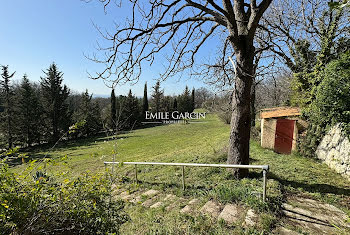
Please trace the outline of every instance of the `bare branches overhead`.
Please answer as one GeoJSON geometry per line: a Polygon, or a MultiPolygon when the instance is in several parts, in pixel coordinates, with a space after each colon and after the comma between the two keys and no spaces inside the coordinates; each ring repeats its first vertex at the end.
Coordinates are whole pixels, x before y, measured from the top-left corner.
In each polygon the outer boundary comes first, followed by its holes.
{"type": "MultiPolygon", "coordinates": [[[[108,46],[98,46],[98,53],[88,58],[100,63],[106,64],[105,69],[91,76],[96,79],[100,78],[117,83],[138,80],[144,66],[152,65],[156,57],[161,58],[166,67],[162,72],[160,79],[164,79],[186,69],[192,69],[196,63],[204,63],[198,55],[218,34],[227,38],[229,43],[225,43],[225,48],[233,47],[236,51],[243,46],[241,35],[253,38],[260,18],[272,0],[251,1],[249,5],[240,0],[226,0],[222,1],[214,0],[153,0],[147,1],[134,0],[116,2],[116,6],[126,6],[130,11],[130,17],[126,18],[124,23],[119,21],[114,32],[103,32],[97,28],[106,41],[110,42],[108,46]]],[[[115,2],[110,0],[99,0],[105,9],[115,2]]],[[[224,62],[228,59],[225,54],[224,62]]]]}
{"type": "Polygon", "coordinates": [[[301,42],[308,43],[310,52],[317,54],[322,50],[328,50],[333,47],[332,42],[336,41],[336,38],[349,37],[349,12],[344,9],[341,10],[329,8],[328,1],[320,0],[279,0],[273,2],[258,27],[268,35],[268,39],[265,41],[265,45],[280,58],[281,62],[287,65],[292,71],[296,72],[296,65],[297,61],[295,61],[296,45],[301,42]],[[330,44],[326,45],[320,45],[324,37],[329,37],[330,40],[325,40],[330,44]]]}
{"type": "MultiPolygon", "coordinates": [[[[107,64],[105,69],[94,78],[110,79],[114,83],[138,80],[144,67],[160,61],[165,62],[166,66],[160,76],[161,79],[165,79],[181,71],[188,69],[193,69],[198,62],[198,58],[202,60],[203,67],[217,72],[224,71],[224,75],[217,80],[231,83],[234,79],[234,89],[232,93],[232,111],[230,141],[227,162],[231,164],[249,164],[250,115],[251,89],[257,68],[254,64],[254,59],[263,51],[262,47],[257,54],[254,45],[254,38],[259,21],[270,4],[273,0],[222,0],[151,0],[147,2],[139,0],[124,1],[120,4],[126,3],[132,10],[130,18],[127,18],[124,26],[117,25],[115,32],[103,36],[110,42],[110,46],[106,48],[99,48],[106,56],[102,58],[92,58],[97,62],[107,64]],[[216,64],[207,58],[202,58],[201,50],[206,50],[212,42],[216,48],[222,41],[222,50],[220,54],[214,57],[220,62],[216,64]],[[227,72],[226,67],[229,62],[228,57],[234,55],[236,60],[234,77],[227,72]]],[[[247,176],[248,171],[241,169],[233,171],[237,178],[247,176]]],[[[106,0],[100,0],[105,6],[110,3],[106,0]]],[[[210,56],[205,52],[206,57],[210,56]]]]}

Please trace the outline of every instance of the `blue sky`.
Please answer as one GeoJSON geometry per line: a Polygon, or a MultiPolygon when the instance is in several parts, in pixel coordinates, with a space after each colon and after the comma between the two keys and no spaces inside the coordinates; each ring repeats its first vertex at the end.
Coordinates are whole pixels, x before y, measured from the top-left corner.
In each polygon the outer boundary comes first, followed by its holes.
{"type": "MultiPolygon", "coordinates": [[[[92,80],[88,78],[87,72],[101,71],[101,66],[85,58],[83,53],[90,54],[95,52],[96,42],[104,43],[92,22],[102,27],[109,29],[113,26],[113,20],[118,21],[126,16],[124,12],[115,7],[109,7],[106,15],[102,6],[97,0],[88,3],[78,0],[2,0],[0,11],[0,65],[9,65],[10,71],[16,71],[15,78],[20,79],[25,72],[31,81],[38,81],[43,74],[42,70],[47,69],[51,63],[55,62],[64,74],[64,82],[74,91],[82,92],[87,89],[96,95],[109,95],[110,91],[101,80],[92,80]]],[[[126,94],[130,88],[137,96],[142,96],[144,84],[146,80],[150,88],[155,82],[159,73],[156,68],[145,69],[139,82],[133,86],[125,85],[117,87],[117,94],[126,94]]],[[[206,85],[200,81],[186,78],[186,74],[182,74],[183,79],[171,78],[161,84],[167,94],[176,94],[181,93],[186,85],[198,88],[206,85]]]]}

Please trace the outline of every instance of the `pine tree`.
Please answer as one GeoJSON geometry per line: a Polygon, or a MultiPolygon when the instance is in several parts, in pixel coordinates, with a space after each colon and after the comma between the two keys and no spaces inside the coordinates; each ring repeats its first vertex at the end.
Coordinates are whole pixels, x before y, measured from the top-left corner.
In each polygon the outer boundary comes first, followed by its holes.
{"type": "Polygon", "coordinates": [[[127,114],[126,127],[126,128],[131,129],[132,129],[138,125],[138,121],[140,120],[139,105],[138,100],[132,93],[131,88],[126,99],[125,108],[125,113],[127,114]]]}
{"type": "Polygon", "coordinates": [[[92,101],[92,95],[89,94],[87,89],[81,96],[81,99],[79,107],[75,115],[75,121],[78,122],[83,121],[85,122],[84,126],[82,130],[82,134],[88,136],[95,134],[99,131],[101,127],[100,122],[101,124],[100,117],[100,111],[98,105],[92,101]]]}
{"type": "Polygon", "coordinates": [[[13,118],[14,120],[13,113],[13,106],[12,102],[13,94],[12,89],[10,83],[10,79],[14,76],[15,72],[11,74],[9,74],[8,70],[8,66],[2,66],[2,72],[1,76],[3,80],[1,82],[1,86],[3,90],[4,94],[5,107],[4,111],[4,115],[6,122],[5,126],[6,126],[7,141],[8,147],[9,149],[13,147],[13,118]]]}
{"type": "Polygon", "coordinates": [[[161,105],[163,97],[163,91],[161,91],[160,86],[160,81],[158,80],[153,88],[152,99],[152,111],[156,113],[161,111],[161,105]]]}
{"type": "Polygon", "coordinates": [[[128,113],[129,111],[127,105],[127,96],[126,96],[121,95],[116,98],[116,126],[117,130],[127,129],[130,114],[128,113]]]}
{"type": "Polygon", "coordinates": [[[193,112],[195,108],[195,90],[193,87],[191,97],[191,108],[190,112],[193,112]]]}
{"type": "Polygon", "coordinates": [[[171,97],[169,96],[164,96],[162,102],[162,107],[161,111],[167,112],[171,111],[171,97]]]}
{"type": "Polygon", "coordinates": [[[71,125],[70,116],[68,112],[68,108],[67,99],[69,95],[69,90],[67,86],[62,84],[63,80],[63,73],[59,71],[55,63],[52,63],[45,73],[45,77],[41,77],[42,101],[43,99],[44,112],[46,117],[47,123],[47,127],[49,131],[50,140],[57,141],[62,133],[68,130],[70,123],[71,125]]]}
{"type": "Polygon", "coordinates": [[[115,94],[114,89],[112,89],[111,96],[111,124],[113,131],[116,131],[117,129],[117,118],[116,114],[117,110],[116,103],[116,98],[115,94]]]}
{"type": "Polygon", "coordinates": [[[177,99],[175,96],[173,103],[173,111],[177,111],[178,108],[177,99]]]}
{"type": "Polygon", "coordinates": [[[19,137],[22,142],[28,146],[31,146],[35,141],[38,143],[40,142],[42,113],[42,106],[40,102],[40,94],[37,88],[35,88],[33,84],[32,85],[25,74],[22,79],[21,83],[19,87],[18,102],[17,118],[16,119],[18,122],[19,137]]]}
{"type": "Polygon", "coordinates": [[[146,111],[150,110],[149,109],[148,99],[147,92],[147,82],[146,82],[144,87],[144,91],[143,104],[142,115],[145,115],[146,111]]]}
{"type": "Polygon", "coordinates": [[[191,112],[191,99],[189,90],[187,86],[186,86],[184,91],[182,95],[180,97],[178,105],[179,112],[183,113],[186,112],[191,112]]]}

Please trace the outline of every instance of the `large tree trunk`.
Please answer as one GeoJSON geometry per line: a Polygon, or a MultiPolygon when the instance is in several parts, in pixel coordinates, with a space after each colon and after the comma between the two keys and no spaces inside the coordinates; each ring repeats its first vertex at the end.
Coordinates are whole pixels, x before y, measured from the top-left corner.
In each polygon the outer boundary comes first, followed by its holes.
{"type": "Polygon", "coordinates": [[[251,100],[251,126],[254,127],[255,127],[256,110],[255,106],[256,94],[256,82],[254,81],[252,85],[251,100]]]}
{"type": "MultiPolygon", "coordinates": [[[[253,80],[253,70],[254,48],[252,44],[248,44],[249,40],[242,38],[240,48],[235,48],[236,59],[237,63],[237,71],[235,79],[235,85],[232,100],[232,107],[231,128],[228,153],[227,163],[230,164],[249,165],[249,146],[251,122],[251,88],[253,80]]],[[[235,178],[242,178],[248,176],[248,169],[234,169],[233,171],[235,178]]]]}

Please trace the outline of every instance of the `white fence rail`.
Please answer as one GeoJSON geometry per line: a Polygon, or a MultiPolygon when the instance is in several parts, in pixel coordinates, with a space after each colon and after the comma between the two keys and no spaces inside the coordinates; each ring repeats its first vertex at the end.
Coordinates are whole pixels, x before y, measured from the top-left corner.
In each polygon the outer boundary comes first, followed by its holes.
{"type": "Polygon", "coordinates": [[[182,167],[182,180],[183,190],[185,190],[185,167],[214,167],[227,168],[248,169],[260,169],[262,170],[263,182],[263,201],[266,201],[266,191],[267,177],[267,173],[269,169],[269,165],[243,165],[221,164],[212,164],[190,163],[173,163],[151,162],[104,162],[105,167],[107,167],[107,165],[119,164],[128,165],[134,165],[135,167],[135,178],[136,182],[138,182],[137,173],[137,165],[151,165],[172,166],[178,166],[182,167]]]}

